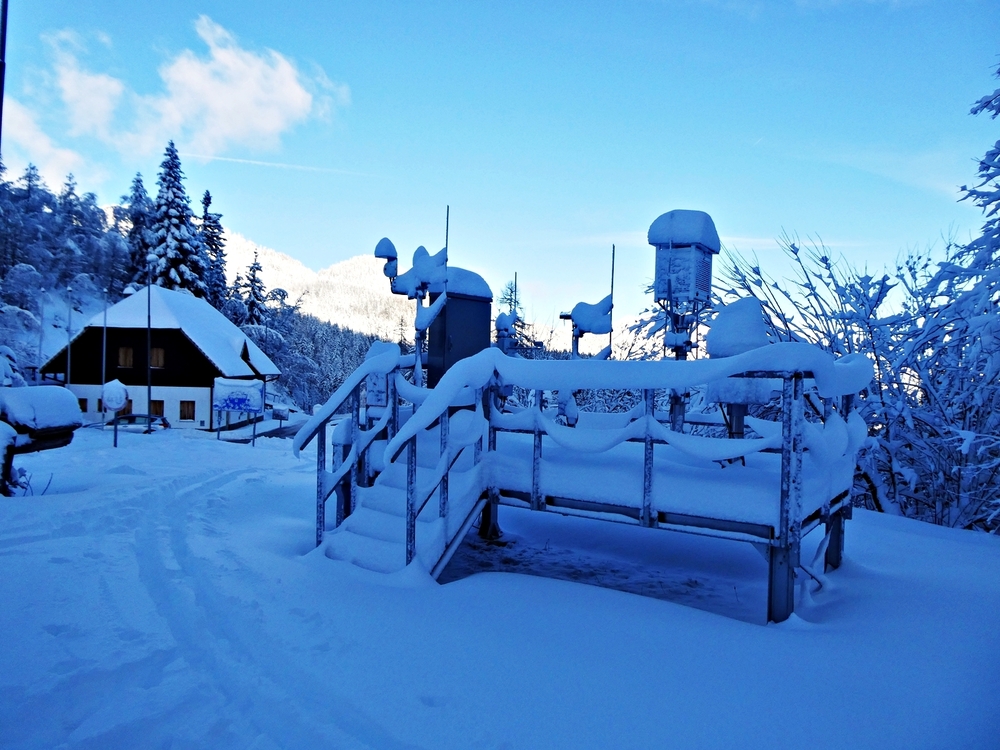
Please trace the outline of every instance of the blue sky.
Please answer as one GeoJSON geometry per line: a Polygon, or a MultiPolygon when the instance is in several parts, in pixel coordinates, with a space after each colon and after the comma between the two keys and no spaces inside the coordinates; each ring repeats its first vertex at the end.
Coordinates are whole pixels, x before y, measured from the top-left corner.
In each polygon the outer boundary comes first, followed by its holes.
{"type": "Polygon", "coordinates": [[[967,239],[982,223],[975,206],[957,203],[957,187],[974,179],[976,159],[998,138],[997,122],[968,116],[970,104],[996,87],[1000,22],[995,0],[745,0],[683,0],[551,3],[211,2],[10,2],[2,156],[15,177],[31,159],[55,189],[72,170],[82,189],[95,191],[104,204],[118,199],[138,170],[152,189],[167,138],[178,142],[193,199],[209,188],[227,226],[317,268],[372,250],[382,235],[394,240],[405,268],[416,245],[443,246],[445,205],[451,205],[451,262],[481,272],[497,292],[516,270],[529,313],[544,323],[582,299],[594,302],[607,292],[611,243],[617,246],[616,314],[637,314],[654,262],[644,232],[659,213],[679,207],[710,212],[727,248],[757,253],[765,267],[783,273],[775,238],[784,232],[823,239],[835,253],[878,269],[909,248],[923,248],[950,233],[967,239]]]}

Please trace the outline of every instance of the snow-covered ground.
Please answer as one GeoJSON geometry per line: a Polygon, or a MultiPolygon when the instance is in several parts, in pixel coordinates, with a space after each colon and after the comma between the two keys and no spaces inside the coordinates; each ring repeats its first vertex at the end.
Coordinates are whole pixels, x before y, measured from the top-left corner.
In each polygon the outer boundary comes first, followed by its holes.
{"type": "Polygon", "coordinates": [[[626,748],[995,748],[1000,734],[1000,654],[995,645],[1000,602],[1000,539],[860,511],[848,525],[846,565],[801,597],[797,614],[781,625],[762,625],[765,564],[750,546],[502,508],[506,547],[471,546],[457,557],[439,585],[414,567],[392,577],[368,573],[313,553],[314,464],[292,458],[289,440],[264,438],[253,447],[216,441],[213,434],[174,430],[120,435],[120,448],[111,448],[111,433],[85,428],[67,448],[16,459],[30,473],[33,495],[0,500],[0,746],[7,748],[626,748]],[[551,573],[567,581],[506,572],[466,573],[489,569],[551,573]],[[576,583],[574,578],[625,590],[576,583]]]}

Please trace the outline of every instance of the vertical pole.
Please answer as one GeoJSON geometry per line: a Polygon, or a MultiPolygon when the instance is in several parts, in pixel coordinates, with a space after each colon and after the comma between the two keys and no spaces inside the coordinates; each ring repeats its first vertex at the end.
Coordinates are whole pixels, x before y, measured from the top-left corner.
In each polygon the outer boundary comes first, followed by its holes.
{"type": "Polygon", "coordinates": [[[794,610],[794,569],[798,563],[798,526],[801,514],[802,398],[802,373],[786,373],[783,378],[782,399],[782,440],[779,525],[769,553],[768,621],[779,622],[786,620],[794,610]]]}
{"type": "Polygon", "coordinates": [[[360,438],[360,384],[354,388],[352,399],[351,424],[351,444],[357,452],[350,468],[350,479],[348,501],[349,507],[344,509],[345,516],[350,514],[356,506],[359,480],[359,464],[363,462],[363,457],[358,449],[360,438]]]}
{"type": "MultiPolygon", "coordinates": [[[[38,366],[36,378],[39,383],[42,379],[41,369],[43,364],[43,353],[44,323],[44,294],[45,290],[43,286],[39,292],[39,302],[40,322],[39,331],[38,354],[38,366]]],[[[6,2],[6,0],[1,1],[6,2]]]]}
{"type": "Polygon", "coordinates": [[[398,431],[399,410],[397,393],[396,376],[398,369],[395,369],[387,374],[387,406],[390,410],[390,415],[387,427],[387,441],[391,441],[398,431]]]}
{"type": "Polygon", "coordinates": [[[316,499],[316,547],[322,544],[325,527],[325,481],[324,476],[326,468],[326,422],[322,422],[316,434],[317,448],[317,476],[316,499]]]}
{"type": "MultiPolygon", "coordinates": [[[[151,266],[147,255],[147,358],[147,405],[146,414],[152,414],[151,399],[151,296],[151,266]]],[[[151,420],[147,425],[147,431],[152,432],[151,420]]]]}
{"type": "Polygon", "coordinates": [[[542,451],[542,433],[539,425],[542,408],[543,392],[540,388],[535,390],[535,403],[533,437],[532,482],[530,503],[532,510],[544,510],[544,505],[542,499],[540,487],[540,467],[542,451]]]}
{"type": "Polygon", "coordinates": [[[66,387],[70,386],[71,382],[71,351],[72,335],[71,331],[72,321],[72,286],[67,287],[68,306],[67,329],[67,356],[66,379],[66,387]]]}
{"type": "Polygon", "coordinates": [[[417,471],[416,434],[407,441],[407,480],[406,497],[407,501],[406,516],[406,566],[411,563],[415,555],[416,495],[417,471]]]}
{"type": "MultiPolygon", "coordinates": [[[[485,540],[498,540],[502,535],[498,522],[499,491],[492,482],[487,488],[488,501],[484,506],[480,520],[479,537],[485,540]]],[[[487,449],[488,453],[495,453],[497,445],[497,430],[491,423],[488,429],[488,436],[487,449]]],[[[484,412],[488,421],[491,422],[492,411],[495,397],[495,385],[491,384],[487,393],[487,407],[484,412]]]]}
{"type": "MultiPolygon", "coordinates": [[[[106,286],[103,291],[104,297],[103,327],[102,334],[102,388],[106,384],[107,336],[107,327],[108,291],[106,286]]],[[[102,407],[102,413],[105,411],[102,407]]]]}
{"type": "Polygon", "coordinates": [[[446,407],[439,419],[440,443],[440,453],[441,457],[445,458],[445,471],[440,483],[439,490],[439,517],[446,518],[448,514],[448,509],[449,475],[450,469],[448,465],[449,459],[449,443],[450,421],[448,408],[446,407]]]}
{"type": "Polygon", "coordinates": [[[446,205],[446,232],[445,243],[446,257],[449,244],[449,234],[450,212],[450,205],[446,205]]]}
{"type": "Polygon", "coordinates": [[[743,439],[745,436],[745,418],[748,412],[748,405],[732,403],[727,405],[727,410],[729,414],[729,437],[733,439],[743,439]]]}
{"type": "Polygon", "coordinates": [[[827,571],[839,568],[843,560],[844,546],[845,514],[841,509],[829,517],[826,523],[826,531],[829,537],[825,554],[825,570],[827,571]]]}
{"type": "Polygon", "coordinates": [[[610,290],[612,301],[612,308],[609,314],[609,322],[611,325],[612,330],[609,334],[609,346],[613,345],[613,310],[614,288],[615,264],[615,244],[612,244],[612,251],[611,276],[610,290]]]}
{"type": "Polygon", "coordinates": [[[655,389],[646,389],[642,392],[645,403],[645,415],[646,421],[644,441],[643,486],[641,521],[642,526],[653,526],[652,499],[653,455],[653,443],[650,428],[650,422],[653,418],[655,395],[655,389]]]}
{"type": "Polygon", "coordinates": [[[0,128],[2,128],[3,103],[6,60],[6,48],[8,0],[2,0],[0,3],[0,128]]]}

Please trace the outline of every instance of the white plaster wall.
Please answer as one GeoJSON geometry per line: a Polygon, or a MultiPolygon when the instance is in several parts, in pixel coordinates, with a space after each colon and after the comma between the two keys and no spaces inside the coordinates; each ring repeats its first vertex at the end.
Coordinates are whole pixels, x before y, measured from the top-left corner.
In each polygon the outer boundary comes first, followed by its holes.
{"type": "MultiPolygon", "coordinates": [[[[152,391],[152,400],[164,400],[164,415],[172,428],[183,428],[209,429],[212,425],[211,396],[211,388],[181,387],[161,387],[153,386],[152,391]],[[180,404],[182,400],[195,402],[195,421],[180,421],[180,404]]],[[[73,384],[68,387],[78,398],[86,398],[88,410],[83,415],[85,423],[101,422],[103,415],[97,411],[97,405],[102,393],[102,385],[81,385],[73,384]]],[[[133,403],[132,409],[133,413],[148,414],[147,389],[143,386],[130,386],[127,392],[133,403]]]]}

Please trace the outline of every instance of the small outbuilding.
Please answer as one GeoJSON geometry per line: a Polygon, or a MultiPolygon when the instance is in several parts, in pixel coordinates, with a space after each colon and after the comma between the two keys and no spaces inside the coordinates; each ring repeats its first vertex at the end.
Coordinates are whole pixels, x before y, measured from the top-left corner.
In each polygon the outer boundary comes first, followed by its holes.
{"type": "Polygon", "coordinates": [[[103,312],[93,317],[87,325],[73,337],[69,347],[69,373],[67,369],[67,346],[63,348],[41,366],[42,376],[65,382],[78,400],[84,419],[93,422],[103,418],[102,383],[118,379],[128,388],[129,401],[122,413],[152,414],[165,417],[172,426],[211,429],[217,427],[212,409],[214,380],[218,377],[266,381],[277,379],[280,371],[246,334],[206,301],[188,293],[154,286],[143,288],[109,308],[106,320],[103,312]],[[151,376],[151,401],[147,403],[147,371],[151,376]],[[150,331],[150,347],[147,355],[147,319],[150,331]]]}
{"type": "Polygon", "coordinates": [[[447,301],[443,309],[431,324],[429,331],[427,359],[427,382],[430,387],[434,387],[443,375],[457,362],[490,347],[492,327],[491,305],[493,296],[489,285],[479,274],[459,267],[447,266],[447,284],[431,284],[429,290],[429,301],[433,304],[442,292],[446,291],[447,301]]]}

